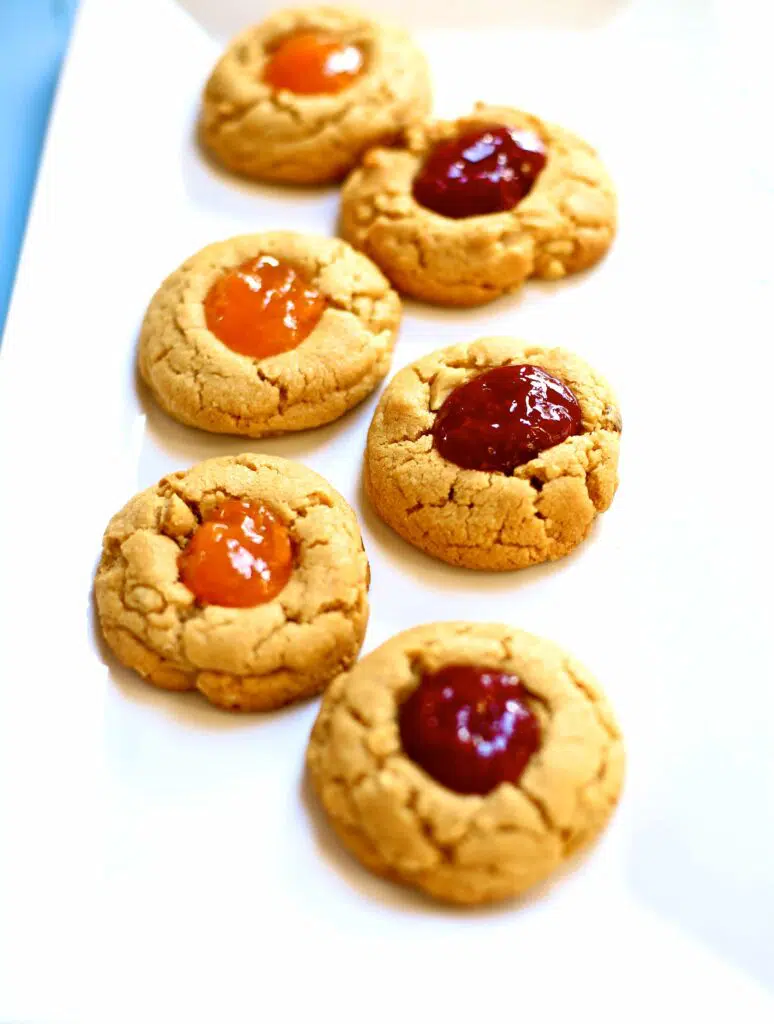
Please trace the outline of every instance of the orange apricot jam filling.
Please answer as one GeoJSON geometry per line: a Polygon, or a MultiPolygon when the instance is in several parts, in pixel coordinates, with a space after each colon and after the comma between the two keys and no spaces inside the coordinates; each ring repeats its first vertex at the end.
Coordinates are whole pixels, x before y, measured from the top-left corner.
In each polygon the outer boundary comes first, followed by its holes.
{"type": "Polygon", "coordinates": [[[270,56],[264,72],[264,82],[276,89],[285,89],[297,94],[335,94],[348,87],[362,73],[364,62],[364,52],[356,45],[344,42],[326,33],[311,31],[301,31],[282,40],[270,56]]]}
{"type": "Polygon", "coordinates": [[[262,504],[231,498],[211,511],[197,528],[178,558],[178,565],[181,581],[194,595],[199,604],[246,608],[270,601],[285,587],[292,571],[292,547],[288,530],[275,513],[262,504]]]}
{"type": "Polygon", "coordinates": [[[326,301],[300,270],[291,264],[271,256],[261,255],[247,260],[222,274],[211,287],[204,301],[206,327],[229,348],[238,353],[255,358],[261,358],[287,351],[298,346],[316,326],[326,308],[326,301]]]}

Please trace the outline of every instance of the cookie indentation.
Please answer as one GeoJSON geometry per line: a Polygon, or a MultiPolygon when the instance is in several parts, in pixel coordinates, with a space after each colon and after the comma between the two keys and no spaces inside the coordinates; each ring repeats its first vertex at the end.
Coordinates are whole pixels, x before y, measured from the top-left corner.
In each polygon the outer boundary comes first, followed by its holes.
{"type": "Polygon", "coordinates": [[[546,161],[545,147],[541,139],[534,132],[495,125],[465,133],[458,137],[438,143],[430,153],[413,184],[413,197],[423,206],[446,217],[457,219],[506,211],[516,206],[531,190],[546,161]]]}
{"type": "Polygon", "coordinates": [[[537,366],[518,364],[498,367],[484,372],[456,388],[447,396],[436,416],[433,430],[434,446],[441,456],[462,468],[511,474],[516,466],[522,465],[546,450],[581,432],[582,416],[578,401],[569,387],[537,366]]]}
{"type": "Polygon", "coordinates": [[[516,783],[540,744],[540,728],[536,718],[529,708],[526,691],[516,676],[468,665],[449,665],[437,672],[423,674],[416,689],[399,708],[399,726],[401,741],[406,754],[439,782],[455,792],[485,794],[504,782],[516,783]]]}
{"type": "Polygon", "coordinates": [[[245,261],[238,266],[224,271],[212,285],[204,300],[205,318],[208,329],[233,351],[256,358],[262,358],[295,348],[305,339],[318,323],[326,307],[325,300],[299,269],[272,256],[261,255],[245,261]]]}
{"type": "Polygon", "coordinates": [[[194,532],[178,559],[181,581],[194,595],[199,604],[244,608],[262,604],[279,594],[287,583],[292,569],[292,546],[288,530],[278,517],[264,504],[235,499],[228,499],[213,509],[194,532]]]}
{"type": "Polygon", "coordinates": [[[286,37],[273,49],[264,71],[263,80],[275,89],[285,89],[300,95],[334,94],[348,88],[362,72],[364,63],[364,53],[359,46],[320,32],[302,31],[286,37]]]}

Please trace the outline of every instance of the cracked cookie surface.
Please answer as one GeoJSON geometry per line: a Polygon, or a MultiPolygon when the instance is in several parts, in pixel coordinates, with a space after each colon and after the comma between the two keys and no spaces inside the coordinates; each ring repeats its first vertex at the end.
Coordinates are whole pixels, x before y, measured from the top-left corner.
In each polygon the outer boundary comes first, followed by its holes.
{"type": "Polygon", "coordinates": [[[119,660],[159,687],[172,690],[199,690],[210,702],[228,710],[268,710],[314,694],[357,658],[368,621],[368,565],[355,515],[343,498],[321,477],[300,464],[264,455],[247,454],[209,459],[185,471],[174,473],[132,498],[111,520],[104,535],[102,556],[95,578],[96,609],[105,639],[119,660]],[[201,607],[179,577],[178,557],[203,516],[229,497],[266,503],[289,529],[294,552],[293,570],[288,583],[274,599],[251,608],[201,607]]]}
{"type": "Polygon", "coordinates": [[[620,732],[604,695],[587,670],[553,643],[504,625],[449,622],[416,627],[392,638],[330,684],[308,743],[307,762],[311,782],[341,842],[367,867],[381,875],[418,888],[440,899],[468,905],[513,897],[548,877],[571,853],[600,833],[617,801],[623,780],[624,752],[620,732]],[[405,755],[400,743],[398,707],[417,686],[422,674],[460,663],[516,674],[528,692],[531,709],[540,720],[542,739],[517,784],[502,783],[485,796],[461,795],[439,784],[405,755]]]}
{"type": "Polygon", "coordinates": [[[475,306],[517,288],[532,276],[553,281],[593,265],[604,255],[613,240],[616,224],[616,200],[614,188],[596,152],[584,140],[564,129],[516,109],[478,104],[471,115],[452,122],[438,122],[409,128],[404,134],[403,148],[377,148],[369,151],[347,180],[342,191],[340,230],[343,237],[374,259],[400,291],[420,299],[454,306],[475,306]],[[459,219],[447,218],[421,206],[412,196],[413,181],[434,144],[495,123],[536,133],[546,145],[547,162],[530,192],[514,208],[503,212],[459,219]]]}
{"type": "Polygon", "coordinates": [[[356,10],[323,6],[280,11],[239,35],[226,50],[213,71],[204,91],[199,131],[202,144],[226,167],[249,178],[290,183],[320,183],[338,180],[350,170],[368,147],[393,136],[408,124],[427,115],[432,102],[427,61],[404,29],[374,21],[356,10]],[[362,48],[365,58],[364,72],[345,90],[336,94],[299,95],[284,89],[274,90],[263,81],[263,73],[272,49],[284,38],[301,31],[320,31],[362,48]]]}
{"type": "Polygon", "coordinates": [[[561,348],[550,349],[507,338],[489,338],[436,351],[398,372],[383,393],[369,429],[363,480],[370,500],[381,518],[409,543],[444,562],[476,569],[511,570],[560,558],[575,548],[587,535],[597,515],[610,507],[616,488],[621,418],[614,395],[606,381],[575,355],[561,348]],[[514,469],[512,474],[464,469],[444,459],[433,446],[432,430],[436,413],[452,390],[489,368],[521,363],[537,364],[571,388],[581,408],[583,430],[514,469]]]}
{"type": "Polygon", "coordinates": [[[388,371],[401,314],[401,301],[382,274],[369,260],[340,240],[279,231],[240,236],[207,246],[186,261],[163,282],[150,303],[141,331],[138,359],[141,375],[164,410],[180,422],[214,432],[256,437],[313,428],[337,419],[367,396],[388,371]],[[234,352],[207,329],[203,300],[221,274],[260,254],[276,257],[300,268],[328,304],[319,322],[297,348],[259,359],[234,352]]]}

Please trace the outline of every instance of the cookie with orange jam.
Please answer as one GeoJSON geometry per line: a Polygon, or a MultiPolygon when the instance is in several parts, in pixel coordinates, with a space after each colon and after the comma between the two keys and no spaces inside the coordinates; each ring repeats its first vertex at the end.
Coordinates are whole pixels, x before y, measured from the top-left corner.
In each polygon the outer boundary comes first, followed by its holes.
{"type": "Polygon", "coordinates": [[[427,62],[406,31],[393,25],[378,22],[354,10],[323,6],[280,11],[239,35],[226,50],[213,71],[204,91],[199,131],[203,146],[228,169],[253,179],[293,183],[319,183],[337,180],[349,171],[368,147],[395,136],[401,129],[430,112],[431,94],[427,62]]]}
{"type": "Polygon", "coordinates": [[[574,851],[592,841],[605,826],[621,792],[625,753],[618,725],[602,690],[587,669],[553,643],[503,624],[444,622],[414,628],[395,636],[336,679],[326,692],[308,744],[307,763],[311,782],[340,841],[370,870],[446,901],[470,905],[512,898],[550,877],[574,851]]]}
{"type": "Polygon", "coordinates": [[[617,203],[613,184],[595,149],[574,133],[517,109],[477,104],[472,113],[455,121],[430,122],[408,128],[399,144],[371,150],[346,181],[342,193],[340,227],[342,236],[373,259],[401,292],[426,301],[455,306],[479,306],[519,287],[530,277],[558,280],[596,264],[608,250],[616,231],[617,203]]]}
{"type": "Polygon", "coordinates": [[[210,245],[193,256],[163,282],[151,302],[140,334],[139,371],[160,404],[172,416],[186,424],[214,432],[256,437],[312,428],[335,420],[367,396],[383,378],[389,367],[401,313],[401,302],[379,270],[365,257],[340,240],[284,232],[240,236],[210,245]]]}
{"type": "Polygon", "coordinates": [[[319,692],[334,676],[355,662],[367,626],[369,568],[355,514],[342,497],[320,476],[298,463],[263,455],[245,454],[211,459],[162,479],[158,484],[136,495],[108,524],[95,581],[96,608],[104,637],[120,661],[160,688],[180,691],[197,690],[216,706],[231,710],[255,711],[272,709],[319,692]]]}

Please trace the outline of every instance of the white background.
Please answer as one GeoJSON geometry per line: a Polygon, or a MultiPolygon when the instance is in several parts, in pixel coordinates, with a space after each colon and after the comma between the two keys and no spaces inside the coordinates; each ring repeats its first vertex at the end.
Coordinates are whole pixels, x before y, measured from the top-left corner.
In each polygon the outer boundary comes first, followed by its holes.
{"type": "Polygon", "coordinates": [[[0,1019],[3,1024],[117,1024],[316,1019],[329,1013],[342,1021],[595,1018],[599,1021],[719,1017],[768,1022],[774,1009],[774,677],[771,652],[771,347],[769,118],[761,99],[766,38],[696,0],[618,0],[377,4],[413,22],[432,63],[439,113],[454,115],[479,98],[522,106],[577,130],[598,146],[620,188],[620,236],[605,263],[585,276],[552,286],[535,284],[484,309],[451,313],[408,302],[394,368],[442,345],[499,332],[574,348],[608,376],[618,391],[624,418],[620,492],[587,544],[559,564],[502,576],[454,570],[415,553],[376,520],[360,495],[360,455],[376,396],[332,427],[266,443],[210,436],[177,425],[158,411],[134,382],[134,347],[145,304],[163,276],[206,242],[268,227],[333,232],[338,193],[249,186],[208,167],[191,142],[199,91],[224,37],[270,6],[238,0],[188,0],[189,14],[170,0],[84,0],[55,113],[0,361],[0,1019]],[[507,621],[557,640],[589,664],[609,691],[628,738],[629,772],[621,808],[603,841],[555,885],[516,905],[476,913],[447,910],[371,877],[340,851],[307,796],[300,769],[315,702],[269,716],[229,717],[195,697],[157,692],[114,664],[96,637],[89,589],[106,520],[133,492],[200,458],[252,448],[300,459],[329,478],[358,509],[374,576],[368,650],[408,625],[452,616],[507,621]]]}

